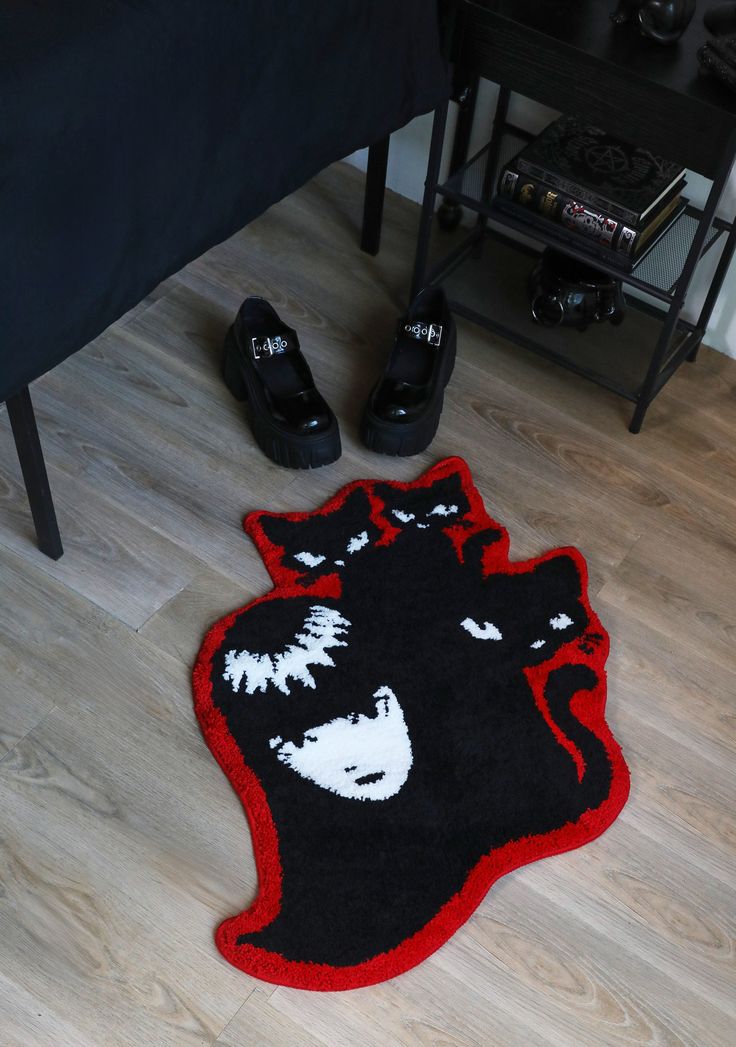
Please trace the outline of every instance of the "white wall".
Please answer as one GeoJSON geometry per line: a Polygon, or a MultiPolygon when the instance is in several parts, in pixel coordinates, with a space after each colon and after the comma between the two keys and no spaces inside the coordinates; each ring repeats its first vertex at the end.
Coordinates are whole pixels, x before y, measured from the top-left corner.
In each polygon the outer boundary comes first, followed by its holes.
{"type": "MultiPolygon", "coordinates": [[[[421,201],[433,117],[429,114],[418,118],[391,137],[387,182],[389,187],[409,199],[421,201]]],[[[709,345],[736,358],[736,258],[725,281],[704,340],[709,345]]],[[[482,146],[489,136],[490,120],[497,90],[496,84],[481,80],[473,134],[470,148],[471,154],[482,146]]],[[[536,133],[556,116],[556,112],[513,95],[508,119],[536,133]]],[[[684,315],[689,319],[695,319],[706,292],[717,258],[717,246],[702,262],[695,274],[684,315]]],[[[697,174],[689,173],[686,194],[695,205],[702,206],[705,201],[710,183],[697,174]]],[[[721,202],[720,213],[730,221],[736,213],[736,171],[721,202]]],[[[445,141],[442,176],[446,173],[456,115],[456,107],[452,104],[445,141]]],[[[365,169],[368,150],[362,150],[347,158],[357,167],[365,169]]]]}

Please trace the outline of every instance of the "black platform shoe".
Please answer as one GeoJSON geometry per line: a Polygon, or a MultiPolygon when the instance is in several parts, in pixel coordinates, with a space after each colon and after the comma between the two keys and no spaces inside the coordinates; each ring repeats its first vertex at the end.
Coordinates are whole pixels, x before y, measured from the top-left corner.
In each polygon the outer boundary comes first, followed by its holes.
{"type": "Polygon", "coordinates": [[[228,389],[238,400],[245,401],[248,419],[257,444],[266,455],[278,464],[292,468],[313,468],[334,462],[340,455],[341,447],[338,423],[332,411],[315,387],[310,368],[301,352],[296,332],[283,323],[271,305],[263,298],[252,297],[245,300],[224,342],[223,376],[228,389]]]}
{"type": "Polygon", "coordinates": [[[424,289],[413,302],[406,317],[399,321],[396,340],[383,376],[370,395],[363,418],[361,433],[364,444],[370,449],[385,454],[406,456],[420,453],[431,443],[438,426],[443,404],[444,391],[453,370],[456,347],[455,325],[442,288],[430,286],[424,289]]]}

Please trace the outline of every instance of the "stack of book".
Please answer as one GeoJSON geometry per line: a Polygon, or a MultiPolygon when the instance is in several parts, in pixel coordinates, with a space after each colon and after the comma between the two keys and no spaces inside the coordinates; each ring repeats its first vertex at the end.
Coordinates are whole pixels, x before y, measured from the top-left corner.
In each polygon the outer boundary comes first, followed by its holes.
{"type": "Polygon", "coordinates": [[[503,167],[491,207],[528,225],[531,236],[536,228],[554,236],[563,248],[567,244],[585,252],[594,260],[604,261],[624,271],[632,271],[683,212],[688,202],[682,195],[686,171],[677,164],[617,139],[605,132],[562,115],[503,167]]]}

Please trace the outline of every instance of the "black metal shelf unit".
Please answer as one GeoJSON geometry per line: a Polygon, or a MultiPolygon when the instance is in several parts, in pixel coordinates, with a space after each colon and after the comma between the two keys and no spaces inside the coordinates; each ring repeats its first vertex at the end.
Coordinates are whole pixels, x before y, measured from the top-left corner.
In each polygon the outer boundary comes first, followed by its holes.
{"type": "Polygon", "coordinates": [[[547,230],[492,207],[500,168],[534,136],[507,120],[511,88],[501,83],[489,142],[442,183],[438,179],[447,109],[444,105],[435,115],[412,287],[412,296],[426,283],[444,283],[453,311],[635,403],[630,432],[639,432],[648,406],[682,363],[695,358],[736,246],[736,223],[717,218],[716,211],[736,152],[736,135],[731,135],[709,174],[713,185],[702,210],[689,205],[629,273],[558,236],[552,222],[547,230]],[[649,298],[628,297],[629,305],[645,314],[651,333],[650,353],[620,335],[621,329],[605,324],[591,326],[583,335],[571,329],[541,327],[533,322],[526,293],[527,276],[544,246],[553,247],[610,273],[649,298]],[[463,241],[429,268],[431,225],[438,197],[476,212],[477,223],[463,241]],[[720,255],[703,304],[694,323],[681,315],[697,264],[718,245],[720,255]]]}
{"type": "MultiPolygon", "coordinates": [[[[501,169],[534,136],[514,125],[506,124],[496,162],[488,168],[492,142],[488,143],[444,183],[437,187],[437,193],[509,229],[581,259],[668,304],[673,301],[677,282],[684,269],[689,251],[703,215],[703,210],[689,205],[630,273],[606,262],[586,251],[584,245],[578,250],[571,246],[569,240],[557,237],[551,222],[548,231],[536,226],[531,231],[529,224],[498,211],[493,205],[494,192],[501,169]],[[490,196],[485,189],[490,184],[490,196]]],[[[730,232],[732,225],[719,218],[713,218],[700,258],[712,248],[724,233],[730,232]]]]}
{"type": "MultiPolygon", "coordinates": [[[[670,306],[677,302],[677,290],[704,213],[689,205],[640,262],[629,273],[559,239],[552,224],[547,232],[494,209],[493,198],[500,170],[533,135],[515,125],[504,123],[495,142],[493,138],[444,182],[436,186],[435,194],[478,213],[479,220],[470,233],[431,269],[424,282],[445,283],[452,311],[638,404],[647,376],[647,360],[612,328],[589,329],[583,338],[568,329],[540,327],[532,321],[525,296],[526,278],[543,246],[553,246],[618,277],[625,283],[670,306]],[[535,244],[517,239],[510,232],[535,244]]],[[[697,351],[704,330],[678,314],[670,342],[657,367],[648,402],[655,397],[679,366],[697,351]]],[[[697,262],[733,229],[733,224],[713,217],[697,262]]],[[[650,317],[653,342],[667,313],[644,300],[631,297],[628,304],[650,317]]]]}
{"type": "MultiPolygon", "coordinates": [[[[589,328],[584,334],[566,327],[541,327],[532,320],[526,288],[528,276],[539,254],[539,249],[523,243],[494,228],[476,228],[428,274],[427,283],[443,282],[452,311],[610,390],[636,404],[647,375],[647,358],[641,355],[637,341],[621,338],[621,329],[604,324],[589,328]]],[[[680,316],[675,333],[657,370],[653,396],[657,393],[680,365],[698,346],[703,333],[692,323],[680,316]]],[[[628,304],[646,314],[648,330],[654,342],[662,323],[663,311],[646,302],[631,298],[628,304]]]]}

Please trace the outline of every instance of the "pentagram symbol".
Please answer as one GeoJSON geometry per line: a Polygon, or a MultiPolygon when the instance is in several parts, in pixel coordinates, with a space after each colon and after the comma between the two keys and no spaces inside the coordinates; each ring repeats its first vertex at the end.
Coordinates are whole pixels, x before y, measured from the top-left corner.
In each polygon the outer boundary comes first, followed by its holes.
{"type": "Polygon", "coordinates": [[[592,145],[586,150],[586,160],[590,169],[598,174],[610,175],[619,174],[628,169],[628,159],[626,153],[618,145],[601,143],[592,145]]]}

